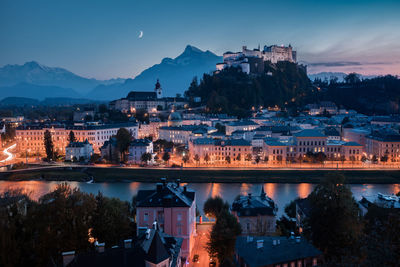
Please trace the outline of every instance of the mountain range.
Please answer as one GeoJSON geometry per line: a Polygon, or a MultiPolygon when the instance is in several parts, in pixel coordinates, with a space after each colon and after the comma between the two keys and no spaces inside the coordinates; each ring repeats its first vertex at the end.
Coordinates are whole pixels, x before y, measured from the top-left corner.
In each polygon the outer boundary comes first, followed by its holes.
{"type": "Polygon", "coordinates": [[[183,53],[173,59],[171,58],[165,58],[158,64],[156,64],[142,72],[134,78],[125,79],[119,78],[107,80],[99,80],[82,77],[62,68],[45,66],[34,61],[28,62],[22,65],[6,65],[0,69],[0,98],[11,97],[24,97],[42,100],[49,97],[57,97],[82,98],[100,100],[111,100],[126,96],[128,92],[133,90],[140,91],[149,91],[153,90],[156,80],[159,79],[165,96],[174,96],[179,93],[182,94],[188,87],[194,76],[201,76],[205,73],[215,70],[215,64],[223,59],[209,51],[203,51],[193,46],[187,45],[183,53]]]}
{"type": "MultiPolygon", "coordinates": [[[[323,80],[327,79],[328,81],[333,77],[337,77],[339,82],[343,82],[344,81],[344,77],[348,75],[347,73],[341,72],[319,72],[321,73],[309,74],[308,75],[309,79],[312,81],[316,80],[314,79],[319,79],[323,80]]],[[[360,78],[363,79],[368,79],[376,77],[376,75],[363,75],[359,74],[360,78]]]]}

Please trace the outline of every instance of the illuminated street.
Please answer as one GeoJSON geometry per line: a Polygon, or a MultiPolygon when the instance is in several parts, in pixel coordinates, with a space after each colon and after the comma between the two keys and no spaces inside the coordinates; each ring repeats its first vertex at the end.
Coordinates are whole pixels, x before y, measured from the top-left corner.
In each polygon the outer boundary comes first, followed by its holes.
{"type": "Polygon", "coordinates": [[[14,149],[16,146],[16,144],[14,144],[4,149],[2,153],[6,156],[7,156],[7,158],[0,161],[0,163],[4,163],[9,162],[14,158],[15,158],[15,154],[11,153],[10,150],[14,149]]]}
{"type": "Polygon", "coordinates": [[[209,231],[211,230],[212,224],[198,224],[197,227],[197,235],[195,238],[195,242],[190,261],[189,266],[202,267],[208,267],[209,265],[209,256],[205,248],[209,235],[209,231]],[[192,259],[194,255],[199,255],[198,262],[194,263],[192,259]]]}

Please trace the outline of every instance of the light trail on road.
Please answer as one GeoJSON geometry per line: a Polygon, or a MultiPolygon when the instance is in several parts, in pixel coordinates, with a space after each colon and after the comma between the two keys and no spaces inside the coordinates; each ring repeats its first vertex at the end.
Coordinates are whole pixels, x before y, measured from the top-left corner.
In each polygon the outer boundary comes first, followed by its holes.
{"type": "Polygon", "coordinates": [[[16,146],[16,144],[14,144],[12,145],[7,148],[3,150],[3,155],[4,153],[7,157],[6,159],[2,160],[0,160],[0,163],[3,163],[11,160],[16,156],[10,152],[8,151],[15,148],[16,146]]]}

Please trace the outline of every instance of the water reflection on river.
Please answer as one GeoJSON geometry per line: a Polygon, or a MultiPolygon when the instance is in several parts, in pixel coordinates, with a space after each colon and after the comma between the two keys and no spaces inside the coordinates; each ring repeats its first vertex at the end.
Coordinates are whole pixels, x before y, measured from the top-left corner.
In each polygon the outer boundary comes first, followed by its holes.
{"type": "MultiPolygon", "coordinates": [[[[298,184],[258,183],[235,183],[231,184],[217,183],[191,183],[186,186],[196,191],[196,199],[199,209],[202,210],[204,201],[209,197],[220,196],[227,201],[231,203],[238,194],[245,195],[249,193],[255,194],[259,194],[263,185],[265,191],[268,196],[275,200],[279,208],[278,211],[279,216],[283,213],[283,209],[286,204],[297,197],[306,197],[314,188],[314,184],[302,183],[298,184]]],[[[137,182],[125,183],[98,183],[90,184],[78,182],[67,182],[70,186],[80,188],[82,191],[95,194],[100,191],[105,195],[111,197],[116,197],[121,199],[130,201],[132,196],[136,194],[138,190],[145,189],[154,188],[155,185],[151,183],[141,183],[137,182]]],[[[16,189],[18,188],[30,194],[33,199],[37,199],[41,196],[56,188],[60,182],[32,181],[22,181],[18,182],[0,181],[0,193],[9,188],[16,189]]],[[[370,195],[378,193],[393,194],[400,191],[400,184],[359,184],[355,185],[351,185],[351,190],[358,201],[362,195],[370,195]]]]}

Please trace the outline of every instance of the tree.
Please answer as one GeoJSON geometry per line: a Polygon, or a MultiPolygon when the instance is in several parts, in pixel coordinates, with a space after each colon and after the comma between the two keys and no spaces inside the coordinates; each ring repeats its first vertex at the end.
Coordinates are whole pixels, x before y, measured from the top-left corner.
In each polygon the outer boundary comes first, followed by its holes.
{"type": "Polygon", "coordinates": [[[360,78],[359,74],[352,72],[354,73],[349,73],[348,75],[344,77],[345,82],[349,84],[355,84],[360,82],[361,81],[360,78]]]}
{"type": "Polygon", "coordinates": [[[141,156],[141,160],[142,162],[147,164],[148,162],[152,160],[152,154],[150,153],[143,153],[141,156]]]}
{"type": "Polygon", "coordinates": [[[195,162],[196,160],[197,164],[199,164],[200,160],[200,158],[198,154],[195,154],[194,159],[195,162]]]}
{"type": "Polygon", "coordinates": [[[47,159],[48,161],[53,160],[54,156],[54,145],[52,140],[52,136],[49,130],[46,130],[44,133],[44,143],[47,159]]]}
{"type": "Polygon", "coordinates": [[[128,150],[131,140],[132,142],[132,137],[129,131],[125,128],[120,128],[117,133],[116,135],[117,145],[118,150],[120,153],[122,161],[126,162],[125,161],[125,155],[128,150]]]}
{"type": "Polygon", "coordinates": [[[230,156],[226,156],[225,159],[225,160],[227,163],[228,164],[232,163],[231,162],[231,160],[230,156]]]}
{"type": "Polygon", "coordinates": [[[229,204],[222,199],[221,197],[218,196],[214,197],[208,198],[204,204],[203,209],[204,213],[208,216],[216,218],[223,210],[229,210],[229,204]]]}
{"type": "Polygon", "coordinates": [[[69,133],[68,141],[71,143],[72,142],[76,142],[76,138],[74,132],[71,130],[69,133]]]}
{"type": "Polygon", "coordinates": [[[103,196],[101,192],[99,192],[95,199],[96,203],[96,207],[94,211],[93,220],[93,226],[92,235],[100,242],[105,242],[107,247],[111,247],[116,244],[122,239],[131,236],[133,233],[133,229],[131,223],[131,207],[128,201],[122,201],[116,198],[108,198],[103,196]]]}
{"type": "Polygon", "coordinates": [[[207,153],[204,157],[204,160],[207,164],[210,160],[210,157],[207,153]]]}
{"type": "Polygon", "coordinates": [[[236,161],[241,161],[241,154],[239,153],[236,158],[236,161]]]}
{"type": "Polygon", "coordinates": [[[216,222],[213,226],[211,231],[209,240],[207,243],[206,248],[209,254],[214,257],[216,256],[221,264],[227,262],[231,262],[233,259],[235,245],[237,236],[241,234],[241,226],[238,222],[235,216],[231,214],[228,210],[224,209],[217,215],[216,222]]]}
{"type": "Polygon", "coordinates": [[[100,104],[99,107],[99,113],[103,114],[107,112],[108,110],[107,105],[103,104],[100,104]]]}
{"type": "Polygon", "coordinates": [[[246,161],[252,161],[252,154],[248,153],[245,158],[246,161]]]}
{"type": "Polygon", "coordinates": [[[169,152],[165,152],[162,157],[162,159],[164,162],[168,162],[169,164],[170,156],[169,152]]]}
{"type": "Polygon", "coordinates": [[[256,164],[258,165],[261,160],[261,158],[258,154],[255,159],[256,164]]]}
{"type": "Polygon", "coordinates": [[[346,185],[344,176],[337,174],[328,175],[319,185],[318,184],[308,198],[310,202],[311,209],[308,223],[310,228],[307,234],[315,246],[322,250],[328,262],[341,262],[343,258],[349,257],[349,255],[355,255],[358,250],[357,246],[361,231],[360,221],[358,216],[359,210],[357,203],[353,197],[352,193],[348,185],[346,185]]]}
{"type": "Polygon", "coordinates": [[[182,160],[185,164],[189,162],[190,158],[190,157],[189,153],[186,153],[182,158],[182,160]]]}

